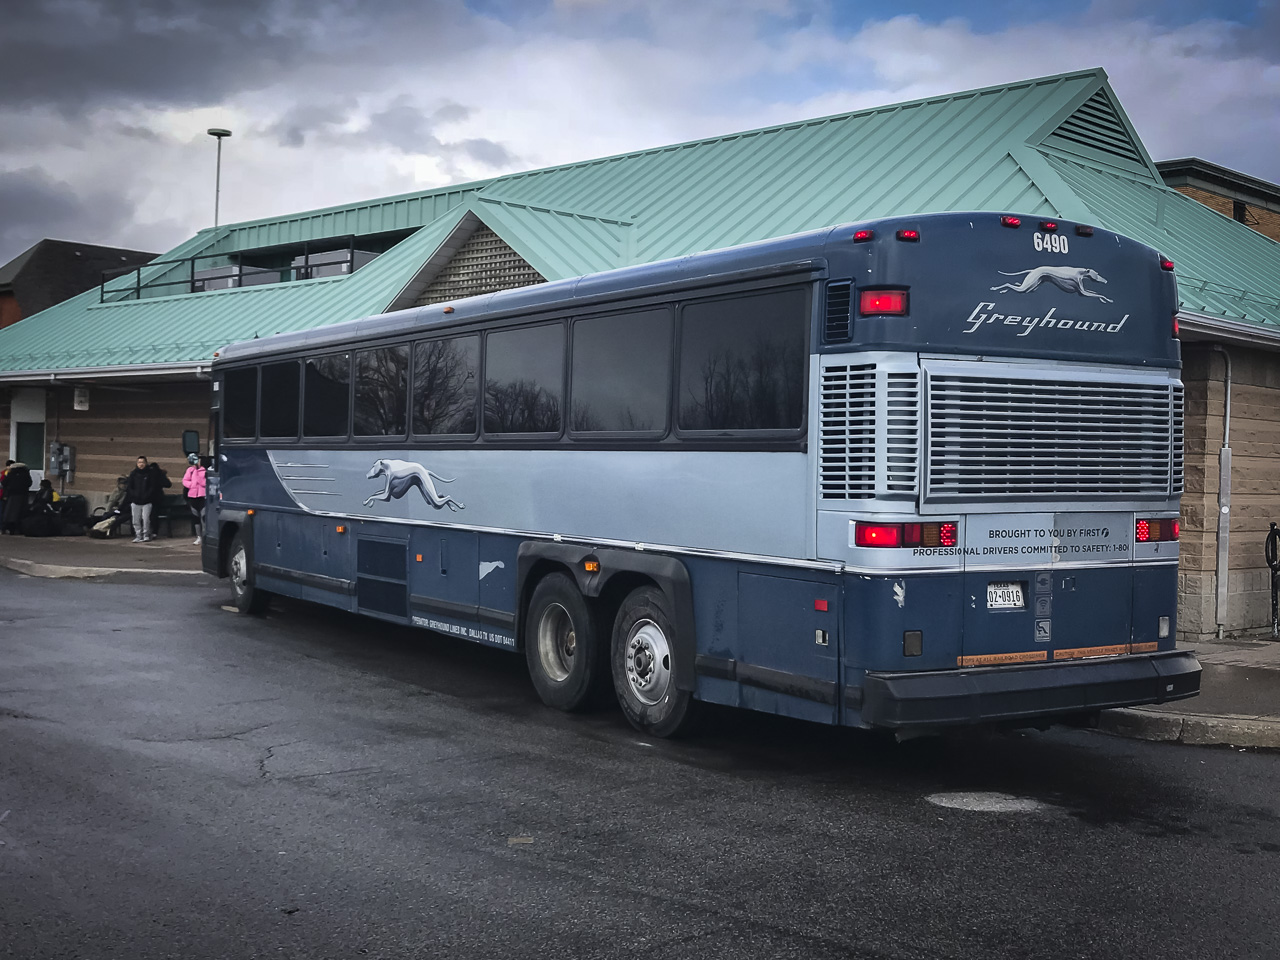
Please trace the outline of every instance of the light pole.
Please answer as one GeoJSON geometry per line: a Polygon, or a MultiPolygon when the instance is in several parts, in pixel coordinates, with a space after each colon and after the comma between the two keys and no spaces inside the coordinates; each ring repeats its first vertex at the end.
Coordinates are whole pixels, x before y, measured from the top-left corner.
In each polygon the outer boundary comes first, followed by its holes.
{"type": "Polygon", "coordinates": [[[216,138],[217,142],[217,155],[215,181],[215,215],[214,226],[218,227],[219,217],[220,183],[221,147],[223,138],[229,137],[233,134],[229,129],[221,128],[208,128],[207,134],[216,138]]]}

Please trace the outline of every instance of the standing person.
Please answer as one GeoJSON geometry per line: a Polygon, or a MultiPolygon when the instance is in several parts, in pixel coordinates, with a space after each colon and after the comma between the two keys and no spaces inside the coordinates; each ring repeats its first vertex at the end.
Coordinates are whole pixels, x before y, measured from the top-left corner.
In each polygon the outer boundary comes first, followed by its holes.
{"type": "Polygon", "coordinates": [[[154,540],[155,536],[150,528],[154,505],[162,501],[164,488],[171,486],[171,482],[157,464],[149,463],[145,456],[139,456],[136,462],[137,466],[129,475],[126,486],[127,496],[131,504],[134,543],[154,540]]]}
{"type": "Polygon", "coordinates": [[[0,482],[0,488],[3,492],[3,513],[0,517],[0,531],[15,535],[19,533],[20,523],[26,511],[28,495],[32,485],[30,470],[25,463],[10,461],[0,482]]]}
{"type": "Polygon", "coordinates": [[[189,508],[193,516],[193,520],[197,533],[194,543],[198,545],[202,542],[202,520],[206,494],[206,468],[202,465],[198,455],[193,453],[188,455],[188,466],[182,481],[189,508]]]}

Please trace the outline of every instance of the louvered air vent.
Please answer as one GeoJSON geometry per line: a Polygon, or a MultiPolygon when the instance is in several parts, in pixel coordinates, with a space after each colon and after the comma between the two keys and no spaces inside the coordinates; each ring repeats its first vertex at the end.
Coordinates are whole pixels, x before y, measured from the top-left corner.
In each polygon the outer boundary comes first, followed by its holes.
{"type": "Polygon", "coordinates": [[[875,495],[875,422],[876,370],[873,364],[844,364],[830,366],[822,371],[822,397],[819,482],[821,496],[825,499],[867,499],[875,495]]]}
{"type": "Polygon", "coordinates": [[[1118,113],[1104,92],[1100,89],[1044,139],[1043,143],[1078,155],[1091,156],[1079,150],[1096,151],[1110,158],[1145,168],[1143,157],[1118,113]]]}
{"type": "Polygon", "coordinates": [[[544,278],[514,250],[491,230],[482,226],[468,239],[415,302],[417,306],[446,301],[544,282],[544,278]]]}
{"type": "Polygon", "coordinates": [[[1181,496],[1184,490],[1183,472],[1184,468],[1184,388],[1179,384],[1173,387],[1171,416],[1172,424],[1172,464],[1171,468],[1173,489],[1173,496],[1181,496]]]}
{"type": "Polygon", "coordinates": [[[917,484],[920,426],[919,403],[919,374],[915,372],[891,372],[887,374],[888,381],[887,398],[887,467],[886,490],[897,493],[915,493],[917,484]]]}
{"type": "Polygon", "coordinates": [[[827,297],[824,339],[825,343],[837,343],[848,342],[852,339],[851,320],[851,293],[852,285],[850,281],[830,281],[827,285],[827,297]]]}
{"type": "Polygon", "coordinates": [[[1021,379],[996,376],[932,373],[928,390],[928,457],[925,498],[932,501],[996,501],[1018,499],[1086,500],[1174,496],[1175,476],[1181,478],[1181,389],[1167,382],[1149,383],[1021,379]]]}

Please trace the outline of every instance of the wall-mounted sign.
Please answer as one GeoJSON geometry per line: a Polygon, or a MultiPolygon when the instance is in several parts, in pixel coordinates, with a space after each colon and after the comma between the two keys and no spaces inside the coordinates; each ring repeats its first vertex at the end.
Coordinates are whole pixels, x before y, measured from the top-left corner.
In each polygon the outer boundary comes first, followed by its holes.
{"type": "Polygon", "coordinates": [[[89,389],[85,387],[74,387],[73,409],[77,411],[89,411],[89,389]]]}

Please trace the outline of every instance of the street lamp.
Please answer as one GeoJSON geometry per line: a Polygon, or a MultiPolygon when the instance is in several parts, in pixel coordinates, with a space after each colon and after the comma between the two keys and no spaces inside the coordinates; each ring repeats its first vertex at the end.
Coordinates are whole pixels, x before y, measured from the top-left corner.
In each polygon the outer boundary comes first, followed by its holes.
{"type": "Polygon", "coordinates": [[[215,215],[214,226],[218,227],[219,217],[220,183],[221,148],[223,138],[229,137],[233,134],[229,129],[219,128],[208,128],[207,134],[217,139],[217,155],[215,185],[215,215]]]}

